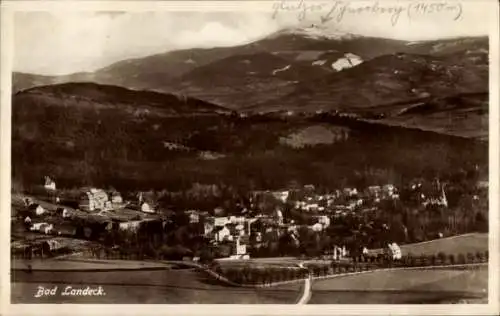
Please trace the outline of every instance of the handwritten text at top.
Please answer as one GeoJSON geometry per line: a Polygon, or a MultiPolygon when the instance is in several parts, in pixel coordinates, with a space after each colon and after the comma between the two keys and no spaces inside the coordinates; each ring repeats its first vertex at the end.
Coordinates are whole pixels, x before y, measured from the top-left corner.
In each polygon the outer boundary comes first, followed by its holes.
{"type": "Polygon", "coordinates": [[[303,21],[310,15],[316,17],[319,15],[320,23],[323,24],[333,21],[339,23],[348,15],[370,15],[387,16],[393,26],[397,24],[404,15],[410,20],[419,17],[439,15],[439,18],[448,18],[454,20],[458,20],[462,15],[462,4],[457,1],[404,1],[393,3],[382,1],[365,2],[361,3],[357,1],[322,1],[324,2],[301,0],[282,0],[273,3],[273,18],[277,18],[278,15],[285,12],[294,13],[299,21],[303,21]]]}

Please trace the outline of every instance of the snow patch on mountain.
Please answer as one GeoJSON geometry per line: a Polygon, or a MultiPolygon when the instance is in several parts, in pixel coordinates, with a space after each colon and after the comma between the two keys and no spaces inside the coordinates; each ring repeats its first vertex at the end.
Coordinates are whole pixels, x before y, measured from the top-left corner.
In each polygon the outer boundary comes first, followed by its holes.
{"type": "Polygon", "coordinates": [[[285,66],[285,67],[273,70],[272,75],[276,75],[278,72],[282,72],[288,70],[291,66],[292,65],[289,65],[285,66]]]}
{"type": "Polygon", "coordinates": [[[421,43],[421,41],[414,41],[406,43],[406,46],[411,46],[416,45],[421,43]]]}
{"type": "Polygon", "coordinates": [[[317,39],[333,39],[340,40],[351,39],[357,37],[357,35],[339,30],[338,28],[334,28],[330,26],[322,25],[313,25],[305,27],[297,27],[287,28],[271,34],[268,38],[275,38],[284,35],[298,35],[310,38],[317,39]]]}
{"type": "Polygon", "coordinates": [[[332,68],[336,70],[337,71],[341,71],[344,69],[346,69],[354,67],[362,63],[363,62],[362,58],[354,54],[350,53],[346,53],[343,58],[340,58],[332,64],[332,68]]]}
{"type": "Polygon", "coordinates": [[[312,62],[312,66],[322,66],[328,61],[326,60],[317,60],[312,62]]]}

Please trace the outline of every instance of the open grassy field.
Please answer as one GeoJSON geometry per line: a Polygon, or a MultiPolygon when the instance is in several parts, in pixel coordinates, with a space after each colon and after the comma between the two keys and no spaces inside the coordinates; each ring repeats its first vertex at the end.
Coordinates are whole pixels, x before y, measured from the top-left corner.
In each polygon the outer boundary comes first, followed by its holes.
{"type": "Polygon", "coordinates": [[[222,267],[241,267],[245,266],[260,267],[297,267],[302,260],[292,257],[277,257],[273,258],[253,258],[246,260],[216,260],[222,267]]]}
{"type": "Polygon", "coordinates": [[[266,304],[270,303],[279,304],[294,304],[302,294],[303,283],[290,284],[263,289],[242,288],[225,286],[204,274],[188,269],[183,270],[113,271],[100,272],[96,271],[89,272],[55,271],[35,271],[31,272],[13,271],[12,275],[11,296],[12,303],[88,303],[137,304],[141,303],[182,304],[266,304]],[[107,295],[104,296],[61,296],[60,294],[68,284],[74,287],[97,286],[102,286],[107,295]],[[38,286],[44,286],[48,288],[58,287],[58,294],[53,296],[34,298],[38,286]]]}
{"type": "Polygon", "coordinates": [[[14,259],[11,262],[12,269],[28,269],[29,264],[33,270],[93,270],[91,269],[115,270],[150,269],[169,269],[172,265],[162,262],[135,261],[133,260],[97,260],[75,257],[68,257],[61,259],[34,259],[30,260],[14,259]]]}
{"type": "MultiPolygon", "coordinates": [[[[484,252],[484,251],[488,250],[488,234],[484,233],[475,233],[471,234],[460,235],[413,244],[401,245],[402,256],[409,254],[418,255],[424,254],[429,255],[436,254],[440,252],[443,252],[447,254],[466,254],[470,252],[474,254],[478,251],[484,252]]],[[[382,249],[369,250],[373,254],[382,253],[382,249]]]]}
{"type": "Polygon", "coordinates": [[[381,271],[356,275],[313,281],[312,290],[312,297],[308,304],[428,304],[453,302],[463,300],[479,300],[486,304],[488,283],[488,271],[486,266],[475,269],[463,269],[451,268],[416,270],[381,271]]]}

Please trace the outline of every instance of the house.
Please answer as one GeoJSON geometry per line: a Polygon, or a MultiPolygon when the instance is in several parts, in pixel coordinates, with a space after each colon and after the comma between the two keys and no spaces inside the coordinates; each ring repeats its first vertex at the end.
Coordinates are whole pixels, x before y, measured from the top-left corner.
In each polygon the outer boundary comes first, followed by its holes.
{"type": "Polygon", "coordinates": [[[34,203],[31,198],[27,197],[23,199],[23,200],[25,207],[29,207],[30,205],[34,203]]]}
{"type": "Polygon", "coordinates": [[[479,190],[488,190],[489,186],[489,181],[487,180],[480,180],[478,181],[477,181],[476,185],[476,189],[479,190]]]}
{"type": "Polygon", "coordinates": [[[336,245],[335,244],[333,251],[333,260],[339,260],[345,258],[347,255],[347,251],[345,246],[340,247],[336,245]]]}
{"type": "MultiPolygon", "coordinates": [[[[440,195],[437,197],[431,197],[424,201],[423,204],[425,206],[433,205],[438,206],[448,207],[448,202],[445,191],[444,189],[445,185],[441,185],[438,180],[437,182],[437,186],[440,191],[440,195]]],[[[422,193],[422,199],[426,198],[425,197],[422,193]]]]}
{"type": "Polygon", "coordinates": [[[65,248],[65,245],[57,240],[52,239],[48,239],[50,240],[47,240],[42,243],[42,248],[43,246],[46,252],[59,250],[60,249],[65,248]]]}
{"type": "Polygon", "coordinates": [[[245,217],[241,216],[230,216],[229,218],[229,222],[235,224],[244,224],[245,222],[245,217]]]}
{"type": "Polygon", "coordinates": [[[246,244],[241,243],[241,242],[240,238],[237,238],[234,243],[234,248],[233,253],[238,256],[243,256],[247,254],[246,244]]]}
{"type": "Polygon", "coordinates": [[[219,216],[220,216],[225,213],[225,210],[221,207],[216,207],[214,210],[214,215],[219,216]]]}
{"type": "Polygon", "coordinates": [[[200,221],[200,215],[197,211],[193,210],[189,210],[191,211],[187,211],[186,214],[188,215],[189,219],[189,223],[192,224],[199,223],[200,221]]]}
{"type": "Polygon", "coordinates": [[[210,219],[213,221],[213,225],[216,227],[223,227],[227,224],[231,222],[230,218],[225,216],[223,217],[214,217],[210,219]]]}
{"type": "Polygon", "coordinates": [[[383,193],[389,196],[393,194],[394,193],[396,189],[394,185],[390,184],[387,184],[382,187],[382,189],[383,193]]]}
{"type": "Polygon", "coordinates": [[[153,207],[149,204],[147,202],[143,202],[141,205],[141,206],[140,210],[145,213],[155,213],[155,211],[153,207]]]}
{"type": "Polygon", "coordinates": [[[46,211],[41,205],[34,203],[28,206],[28,210],[32,213],[38,216],[42,215],[42,214],[46,213],[46,211]]]}
{"type": "Polygon", "coordinates": [[[56,211],[58,215],[59,213],[63,218],[67,218],[71,217],[71,215],[67,208],[60,207],[59,209],[58,207],[56,211]]]}
{"type": "Polygon", "coordinates": [[[358,194],[358,192],[356,188],[344,188],[343,191],[343,193],[345,196],[352,197],[358,194]]]}
{"type": "Polygon", "coordinates": [[[330,218],[327,216],[321,215],[323,216],[318,216],[316,217],[319,224],[320,224],[324,227],[322,228],[326,228],[330,226],[330,218]]]}
{"type": "Polygon", "coordinates": [[[90,211],[103,210],[107,210],[112,209],[107,193],[104,190],[92,188],[87,191],[81,194],[80,198],[79,207],[81,210],[89,212],[90,211]]]}
{"type": "Polygon", "coordinates": [[[62,236],[68,236],[72,237],[77,235],[77,227],[73,225],[69,224],[64,224],[66,225],[61,225],[56,227],[57,235],[62,236]]]}
{"type": "Polygon", "coordinates": [[[116,191],[112,191],[110,194],[111,200],[112,203],[119,204],[123,203],[123,199],[120,193],[116,191]]]}
{"type": "Polygon", "coordinates": [[[141,220],[136,220],[120,222],[118,224],[118,228],[119,230],[130,231],[137,231],[141,226],[142,225],[147,222],[150,223],[154,221],[153,219],[139,219],[141,220]]]}
{"type": "Polygon", "coordinates": [[[313,211],[318,209],[319,207],[318,203],[309,203],[311,204],[307,204],[301,208],[307,211],[313,211]]]}
{"type": "Polygon", "coordinates": [[[49,224],[44,222],[41,222],[37,223],[33,223],[31,227],[30,226],[30,230],[35,231],[39,231],[42,226],[44,225],[48,225],[49,224]]]}
{"type": "Polygon", "coordinates": [[[315,224],[311,226],[310,225],[310,229],[311,229],[315,232],[319,232],[323,230],[323,225],[319,223],[317,223],[315,224]]]}
{"type": "Polygon", "coordinates": [[[136,220],[138,221],[132,221],[120,222],[119,225],[119,230],[130,231],[136,231],[139,227],[141,222],[143,221],[139,220],[136,220]]]}
{"type": "Polygon", "coordinates": [[[52,191],[56,190],[56,186],[55,182],[50,178],[51,177],[45,176],[44,188],[47,190],[52,190],[52,191]]]}
{"type": "Polygon", "coordinates": [[[394,260],[397,260],[401,259],[402,256],[400,246],[393,242],[388,244],[386,250],[385,248],[385,252],[394,260]]]}
{"type": "Polygon", "coordinates": [[[216,242],[221,242],[227,240],[232,241],[233,239],[233,235],[232,237],[231,232],[228,227],[224,226],[224,227],[218,229],[215,233],[215,238],[216,242]]]}
{"type": "Polygon", "coordinates": [[[53,224],[49,224],[44,222],[45,223],[34,223],[30,229],[30,230],[35,231],[37,231],[41,233],[48,234],[52,233],[53,228],[53,224]]]}
{"type": "Polygon", "coordinates": [[[311,193],[315,191],[315,186],[311,184],[306,184],[308,185],[304,185],[304,190],[307,192],[311,193]]]}
{"type": "Polygon", "coordinates": [[[245,235],[244,224],[230,223],[225,226],[229,229],[230,235],[234,238],[238,238],[241,236],[245,235]]]}
{"type": "Polygon", "coordinates": [[[278,192],[273,192],[272,195],[278,200],[279,200],[284,203],[286,202],[289,196],[289,191],[276,191],[278,192]]]}
{"type": "Polygon", "coordinates": [[[366,190],[366,194],[371,197],[374,198],[378,198],[380,195],[382,191],[381,187],[379,186],[373,185],[375,186],[369,186],[366,190]]]}
{"type": "Polygon", "coordinates": [[[213,231],[215,227],[213,222],[209,221],[205,221],[203,224],[204,226],[204,235],[205,237],[209,237],[213,231]]]}
{"type": "Polygon", "coordinates": [[[275,220],[278,225],[282,225],[283,223],[283,215],[281,209],[277,208],[276,209],[274,213],[274,216],[275,220]]]}

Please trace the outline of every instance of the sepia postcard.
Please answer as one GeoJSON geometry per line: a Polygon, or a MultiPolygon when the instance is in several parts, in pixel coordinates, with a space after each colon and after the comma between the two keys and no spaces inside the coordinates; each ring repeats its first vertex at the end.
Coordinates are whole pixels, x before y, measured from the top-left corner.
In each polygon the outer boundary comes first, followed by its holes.
{"type": "Polygon", "coordinates": [[[339,315],[405,315],[409,314],[498,315],[499,311],[498,86],[499,5],[497,1],[412,1],[286,0],[262,1],[1,1],[1,192],[1,315],[339,315]]]}

